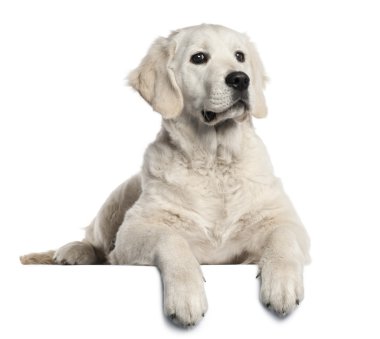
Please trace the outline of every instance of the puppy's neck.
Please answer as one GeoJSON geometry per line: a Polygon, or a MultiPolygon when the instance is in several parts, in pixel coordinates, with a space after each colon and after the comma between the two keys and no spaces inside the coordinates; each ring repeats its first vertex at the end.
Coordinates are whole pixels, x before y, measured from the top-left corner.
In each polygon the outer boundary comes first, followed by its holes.
{"type": "Polygon", "coordinates": [[[177,118],[169,120],[163,120],[163,128],[168,134],[171,143],[177,147],[191,162],[198,161],[205,163],[211,163],[219,162],[228,164],[237,161],[241,158],[244,144],[243,141],[244,132],[247,127],[251,127],[251,121],[237,122],[231,119],[225,121],[217,125],[213,126],[206,125],[199,119],[187,114],[183,114],[177,118]]]}

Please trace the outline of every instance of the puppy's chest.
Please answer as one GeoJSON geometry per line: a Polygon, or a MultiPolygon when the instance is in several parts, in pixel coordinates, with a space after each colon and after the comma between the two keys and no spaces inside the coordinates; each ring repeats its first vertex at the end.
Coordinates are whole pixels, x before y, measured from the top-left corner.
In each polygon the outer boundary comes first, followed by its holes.
{"type": "Polygon", "coordinates": [[[184,188],[186,192],[188,207],[200,214],[206,220],[212,224],[220,225],[231,224],[243,214],[247,212],[251,209],[254,198],[254,189],[252,183],[241,168],[235,164],[216,164],[208,168],[193,168],[188,171],[188,175],[190,179],[189,184],[184,188]]]}

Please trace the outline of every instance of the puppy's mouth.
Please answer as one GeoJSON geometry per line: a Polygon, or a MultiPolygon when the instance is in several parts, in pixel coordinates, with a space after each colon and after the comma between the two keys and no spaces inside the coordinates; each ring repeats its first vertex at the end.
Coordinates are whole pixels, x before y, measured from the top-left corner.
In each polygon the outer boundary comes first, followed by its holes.
{"type": "Polygon", "coordinates": [[[212,122],[216,117],[216,113],[211,111],[206,111],[202,110],[202,115],[206,123],[207,122],[212,122]]]}
{"type": "Polygon", "coordinates": [[[213,125],[220,121],[225,116],[226,119],[231,118],[228,113],[232,113],[232,111],[237,111],[241,109],[244,111],[247,109],[247,103],[244,101],[240,99],[231,105],[230,107],[223,111],[219,112],[204,110],[201,111],[202,116],[205,123],[213,125]]]}

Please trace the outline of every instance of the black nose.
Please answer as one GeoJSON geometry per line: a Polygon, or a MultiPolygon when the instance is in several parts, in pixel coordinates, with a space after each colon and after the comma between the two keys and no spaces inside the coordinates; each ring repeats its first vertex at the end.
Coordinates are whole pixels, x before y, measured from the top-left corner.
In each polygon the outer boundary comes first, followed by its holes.
{"type": "Polygon", "coordinates": [[[249,85],[250,81],[250,79],[246,73],[238,71],[240,72],[232,72],[226,76],[225,80],[226,84],[231,87],[237,90],[242,91],[247,89],[249,85]]]}

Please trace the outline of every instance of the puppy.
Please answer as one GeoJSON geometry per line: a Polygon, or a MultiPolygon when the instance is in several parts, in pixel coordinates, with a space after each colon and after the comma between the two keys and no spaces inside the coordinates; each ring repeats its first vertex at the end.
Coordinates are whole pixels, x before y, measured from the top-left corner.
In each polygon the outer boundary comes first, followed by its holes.
{"type": "Polygon", "coordinates": [[[84,241],[68,243],[56,251],[33,253],[20,258],[23,264],[94,264],[101,263],[157,266],[161,273],[164,287],[164,313],[176,323],[185,326],[195,325],[207,312],[207,303],[200,264],[229,264],[234,263],[257,264],[261,281],[260,300],[269,308],[282,316],[290,312],[304,299],[303,266],[309,259],[309,242],[307,234],[273,170],[264,145],[254,131],[252,117],[261,118],[266,116],[267,110],[263,91],[266,79],[263,67],[257,52],[247,36],[221,26],[204,24],[175,31],[167,38],[158,38],[152,45],[139,66],[129,75],[129,82],[163,119],[161,130],[156,139],[146,150],[141,172],[120,185],[108,198],[91,224],[87,227],[84,241]]]}

